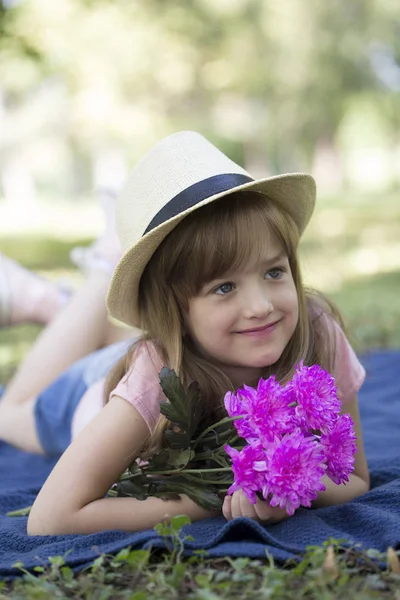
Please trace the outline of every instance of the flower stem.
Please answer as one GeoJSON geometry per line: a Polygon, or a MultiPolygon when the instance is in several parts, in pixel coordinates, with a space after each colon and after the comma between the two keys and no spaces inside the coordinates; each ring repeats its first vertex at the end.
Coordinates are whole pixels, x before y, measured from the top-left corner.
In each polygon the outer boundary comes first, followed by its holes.
{"type": "MultiPolygon", "coordinates": [[[[187,473],[191,474],[191,473],[195,474],[202,473],[232,472],[231,467],[220,467],[222,468],[200,469],[173,469],[169,470],[153,471],[152,470],[147,472],[146,475],[174,475],[182,473],[187,474],[187,473]]],[[[132,475],[132,478],[136,476],[137,475],[132,475]]]]}
{"type": "MultiPolygon", "coordinates": [[[[226,487],[227,482],[223,480],[224,481],[218,481],[211,479],[206,479],[201,477],[197,477],[193,475],[188,475],[187,478],[190,482],[191,481],[195,482],[204,484],[203,483],[212,485],[216,487],[219,487],[220,485],[224,485],[224,489],[228,489],[226,487]]],[[[188,471],[185,471],[185,477],[188,471]]]]}
{"type": "Polygon", "coordinates": [[[193,449],[195,449],[199,443],[209,432],[214,431],[218,427],[224,424],[233,422],[236,420],[241,419],[243,418],[242,414],[241,416],[231,417],[226,417],[221,420],[218,422],[212,425],[203,431],[195,441],[194,439],[193,449]]]}

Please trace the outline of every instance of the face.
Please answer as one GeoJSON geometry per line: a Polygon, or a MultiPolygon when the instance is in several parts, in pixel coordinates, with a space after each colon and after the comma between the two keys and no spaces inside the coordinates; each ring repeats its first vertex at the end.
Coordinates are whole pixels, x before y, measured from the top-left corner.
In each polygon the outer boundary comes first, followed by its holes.
{"type": "Polygon", "coordinates": [[[244,383],[255,385],[260,377],[263,368],[272,365],[279,359],[295,330],[298,320],[298,304],[297,293],[287,257],[279,243],[271,237],[266,255],[250,261],[240,269],[208,283],[200,290],[199,295],[189,300],[187,323],[188,332],[200,352],[226,373],[234,385],[239,386],[244,383]]]}

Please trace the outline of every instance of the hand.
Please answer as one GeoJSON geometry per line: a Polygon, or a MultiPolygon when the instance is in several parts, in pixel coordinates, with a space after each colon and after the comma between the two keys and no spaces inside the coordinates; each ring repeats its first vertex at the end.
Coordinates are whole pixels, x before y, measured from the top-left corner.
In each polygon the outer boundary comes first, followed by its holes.
{"type": "Polygon", "coordinates": [[[224,516],[228,521],[238,517],[247,517],[255,520],[261,523],[276,523],[288,517],[286,510],[279,507],[271,507],[267,501],[257,498],[256,504],[252,504],[242,490],[238,490],[231,496],[225,496],[222,511],[224,516]]]}

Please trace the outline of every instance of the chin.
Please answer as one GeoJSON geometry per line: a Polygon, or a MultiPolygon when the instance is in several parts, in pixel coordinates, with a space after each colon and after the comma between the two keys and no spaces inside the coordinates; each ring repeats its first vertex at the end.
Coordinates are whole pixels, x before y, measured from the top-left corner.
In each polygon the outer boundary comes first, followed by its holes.
{"type": "Polygon", "coordinates": [[[269,367],[273,365],[279,360],[282,355],[282,351],[278,352],[270,353],[268,355],[261,357],[256,361],[255,362],[254,366],[256,366],[260,368],[269,367]]]}

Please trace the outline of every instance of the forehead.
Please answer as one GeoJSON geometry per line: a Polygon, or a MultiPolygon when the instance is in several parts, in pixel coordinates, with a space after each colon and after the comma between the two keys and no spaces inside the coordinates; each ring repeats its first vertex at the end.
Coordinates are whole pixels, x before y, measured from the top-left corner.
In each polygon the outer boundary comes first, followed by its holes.
{"type": "Polygon", "coordinates": [[[287,254],[280,241],[273,231],[264,223],[259,222],[255,228],[239,231],[233,231],[229,233],[229,239],[222,234],[213,239],[211,243],[204,247],[200,263],[202,267],[198,274],[198,282],[201,286],[210,281],[238,271],[250,269],[260,263],[266,263],[278,256],[287,254]]]}
{"type": "Polygon", "coordinates": [[[250,271],[260,266],[264,266],[267,267],[273,265],[273,263],[279,260],[284,260],[287,256],[285,250],[280,242],[275,235],[272,234],[268,239],[263,239],[262,242],[256,245],[251,249],[236,260],[232,260],[232,266],[227,269],[223,275],[240,271],[243,272],[250,271]]]}

